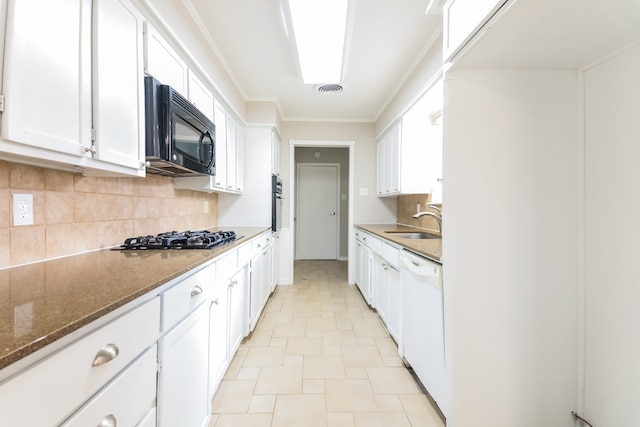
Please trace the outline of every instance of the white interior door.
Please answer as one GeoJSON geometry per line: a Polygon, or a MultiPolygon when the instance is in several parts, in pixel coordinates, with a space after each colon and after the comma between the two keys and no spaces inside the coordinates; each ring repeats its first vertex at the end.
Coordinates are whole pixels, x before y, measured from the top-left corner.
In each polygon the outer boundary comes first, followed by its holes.
{"type": "Polygon", "coordinates": [[[339,218],[338,199],[339,177],[339,166],[332,164],[298,164],[298,195],[297,199],[298,205],[296,222],[297,226],[297,259],[338,259],[338,230],[339,218]]]}

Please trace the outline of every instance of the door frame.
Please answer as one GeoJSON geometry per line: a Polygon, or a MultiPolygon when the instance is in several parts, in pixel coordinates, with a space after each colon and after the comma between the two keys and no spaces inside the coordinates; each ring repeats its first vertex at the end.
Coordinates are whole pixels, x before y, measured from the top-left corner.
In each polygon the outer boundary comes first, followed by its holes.
{"type": "MultiPolygon", "coordinates": [[[[348,250],[347,257],[354,253],[355,245],[355,240],[352,232],[353,226],[354,192],[355,147],[355,141],[305,140],[289,139],[289,181],[292,186],[290,193],[293,200],[289,203],[289,222],[288,226],[291,231],[289,243],[290,247],[293,248],[297,237],[294,222],[295,208],[297,204],[295,182],[296,175],[295,160],[295,147],[340,148],[349,148],[349,174],[348,197],[348,217],[347,221],[348,239],[348,250]]],[[[348,283],[354,284],[354,266],[352,262],[348,262],[348,283]]],[[[290,265],[291,277],[293,277],[293,265],[295,256],[290,256],[290,265]]]]}
{"type": "MultiPolygon", "coordinates": [[[[336,172],[336,219],[337,223],[336,228],[335,244],[336,248],[336,260],[340,260],[340,227],[341,221],[340,210],[340,187],[341,183],[340,178],[340,163],[298,163],[296,167],[296,177],[295,186],[296,196],[294,200],[296,206],[295,207],[296,219],[299,215],[299,206],[298,202],[300,197],[299,190],[300,168],[301,166],[324,167],[336,167],[336,172]]],[[[295,242],[295,253],[294,260],[298,259],[299,255],[298,224],[295,220],[294,223],[295,229],[294,233],[296,237],[295,242]]]]}

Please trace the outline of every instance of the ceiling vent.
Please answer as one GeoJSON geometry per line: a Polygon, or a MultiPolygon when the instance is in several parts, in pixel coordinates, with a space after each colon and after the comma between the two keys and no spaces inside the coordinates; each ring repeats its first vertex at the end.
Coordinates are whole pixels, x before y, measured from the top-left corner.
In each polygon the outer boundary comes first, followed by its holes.
{"type": "Polygon", "coordinates": [[[343,92],[344,88],[342,85],[336,84],[323,84],[321,85],[316,85],[315,88],[316,91],[322,94],[327,94],[343,92]]]}

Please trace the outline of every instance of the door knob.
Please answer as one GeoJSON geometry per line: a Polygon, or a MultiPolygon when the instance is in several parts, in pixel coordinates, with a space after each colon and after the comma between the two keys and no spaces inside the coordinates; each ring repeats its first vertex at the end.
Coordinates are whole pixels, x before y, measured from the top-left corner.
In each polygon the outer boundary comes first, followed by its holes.
{"type": "Polygon", "coordinates": [[[331,216],[336,215],[336,212],[331,212],[330,214],[331,216]]]}

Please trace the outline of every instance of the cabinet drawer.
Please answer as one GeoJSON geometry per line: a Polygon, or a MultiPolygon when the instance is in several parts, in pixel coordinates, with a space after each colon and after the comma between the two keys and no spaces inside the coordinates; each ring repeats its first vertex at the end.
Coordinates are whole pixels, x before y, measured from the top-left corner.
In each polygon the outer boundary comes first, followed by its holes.
{"type": "Polygon", "coordinates": [[[112,382],[97,394],[81,409],[62,425],[66,427],[79,426],[77,427],[91,426],[114,425],[133,426],[143,419],[149,410],[155,405],[156,389],[156,370],[157,348],[154,344],[144,355],[129,367],[112,382]],[[106,423],[111,420],[111,424],[106,423]]]}
{"type": "Polygon", "coordinates": [[[0,425],[26,425],[33,426],[56,425],[67,417],[129,364],[140,354],[157,340],[159,330],[160,302],[157,298],[124,315],[56,353],[0,386],[0,425]],[[97,355],[108,346],[112,351],[117,347],[117,354],[111,361],[106,355],[101,359],[106,362],[92,366],[99,361],[97,355]],[[65,393],[60,393],[62,387],[65,393]]]}
{"type": "Polygon", "coordinates": [[[211,289],[215,280],[215,264],[211,264],[185,279],[161,294],[162,302],[162,313],[161,328],[162,332],[166,332],[180,320],[186,316],[203,302],[210,298],[211,289]]]}
{"type": "Polygon", "coordinates": [[[257,237],[251,241],[252,246],[252,250],[251,251],[253,257],[262,251],[264,247],[263,236],[258,236],[260,237],[257,237]]]}
{"type": "Polygon", "coordinates": [[[399,249],[387,243],[383,242],[382,247],[382,258],[386,260],[387,263],[397,269],[398,267],[398,259],[399,249]]]}
{"type": "Polygon", "coordinates": [[[242,267],[249,263],[250,260],[252,255],[251,244],[247,243],[242,246],[238,248],[238,267],[242,267]]]}
{"type": "Polygon", "coordinates": [[[374,236],[370,235],[367,239],[367,244],[371,249],[373,252],[379,255],[382,255],[382,240],[374,236]]]}
{"type": "Polygon", "coordinates": [[[216,260],[216,283],[227,282],[231,277],[237,270],[238,264],[237,260],[238,258],[238,254],[236,250],[234,250],[230,253],[226,254],[222,257],[216,260]]]}

